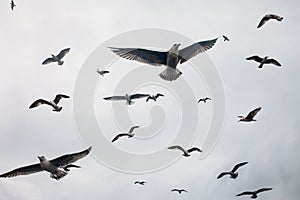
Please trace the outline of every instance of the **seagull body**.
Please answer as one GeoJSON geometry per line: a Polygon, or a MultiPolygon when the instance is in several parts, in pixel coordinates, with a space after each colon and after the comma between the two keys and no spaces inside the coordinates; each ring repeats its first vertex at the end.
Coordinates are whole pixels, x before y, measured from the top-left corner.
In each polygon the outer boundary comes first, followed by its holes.
{"type": "Polygon", "coordinates": [[[0,175],[1,178],[9,178],[21,175],[27,175],[43,171],[46,171],[50,173],[50,177],[54,179],[58,180],[67,175],[70,170],[68,169],[72,167],[76,168],[80,168],[79,166],[71,164],[84,157],[89,154],[90,150],[91,152],[91,147],[89,147],[89,148],[85,150],[78,153],[67,154],[51,160],[47,160],[44,156],[38,156],[38,158],[40,162],[37,164],[30,165],[18,168],[6,173],[0,175]]]}
{"type": "Polygon", "coordinates": [[[211,98],[207,97],[203,98],[202,98],[198,100],[198,102],[199,104],[202,100],[205,104],[207,100],[211,100],[211,98]]]}
{"type": "Polygon", "coordinates": [[[13,0],[11,0],[10,4],[11,6],[11,10],[14,10],[14,7],[16,7],[16,5],[13,0]]]}
{"type": "Polygon", "coordinates": [[[59,54],[57,55],[55,55],[51,54],[52,57],[50,57],[43,61],[42,65],[48,64],[53,62],[57,62],[59,66],[60,65],[63,65],[64,61],[60,60],[70,51],[70,48],[66,48],[66,49],[61,50],[59,54]]]}
{"type": "Polygon", "coordinates": [[[58,106],[59,101],[64,98],[70,98],[69,96],[61,94],[58,94],[53,101],[48,101],[43,99],[39,99],[35,101],[30,105],[29,109],[37,107],[41,105],[48,105],[52,107],[54,109],[51,111],[60,112],[62,109],[62,107],[58,106]]]}
{"type": "Polygon", "coordinates": [[[147,99],[146,100],[147,103],[150,99],[154,101],[157,101],[157,98],[161,96],[161,97],[165,97],[163,96],[165,95],[158,93],[155,95],[149,95],[147,99]]]}
{"type": "Polygon", "coordinates": [[[255,109],[250,112],[249,113],[247,116],[237,116],[242,119],[239,120],[240,123],[240,121],[247,122],[256,121],[256,119],[253,119],[261,109],[261,107],[259,107],[255,109]]]}
{"type": "Polygon", "coordinates": [[[257,27],[258,28],[262,27],[265,23],[271,19],[274,19],[278,21],[282,21],[283,19],[283,17],[273,14],[268,14],[264,16],[259,23],[257,27]]]}
{"type": "Polygon", "coordinates": [[[262,68],[264,64],[273,64],[280,67],[281,65],[278,61],[272,58],[271,59],[267,58],[270,56],[266,56],[263,58],[260,57],[256,55],[255,56],[251,56],[246,58],[246,60],[253,60],[261,64],[257,67],[260,68],[262,68]]]}
{"type": "Polygon", "coordinates": [[[228,37],[224,35],[222,35],[222,36],[224,40],[224,41],[228,41],[229,42],[230,41],[228,37]]]}
{"type": "Polygon", "coordinates": [[[145,185],[146,182],[144,181],[135,181],[134,184],[145,185]]]}
{"type": "Polygon", "coordinates": [[[167,148],[172,150],[175,149],[179,150],[183,152],[183,156],[188,157],[190,156],[190,153],[195,151],[199,152],[203,152],[202,150],[196,147],[194,147],[190,149],[186,150],[180,146],[179,145],[175,145],[167,148]]]}
{"type": "Polygon", "coordinates": [[[109,71],[105,70],[101,70],[97,69],[97,73],[98,73],[102,76],[103,76],[108,73],[111,73],[109,71]]]}
{"type": "Polygon", "coordinates": [[[178,192],[180,195],[183,191],[184,192],[188,193],[189,192],[184,189],[172,189],[171,192],[178,192]]]}
{"type": "Polygon", "coordinates": [[[131,127],[128,133],[121,133],[115,136],[112,140],[112,142],[114,142],[120,138],[121,137],[128,136],[126,137],[131,138],[135,135],[133,133],[134,129],[139,128],[139,126],[135,126],[131,127]]]}
{"type": "Polygon", "coordinates": [[[237,196],[247,195],[251,195],[252,200],[253,199],[255,199],[259,196],[256,195],[261,192],[272,190],[272,188],[263,188],[259,189],[255,191],[246,191],[236,195],[237,196]]]}
{"type": "Polygon", "coordinates": [[[225,175],[230,175],[230,178],[235,179],[238,177],[238,171],[237,173],[238,168],[244,165],[248,164],[248,162],[244,162],[240,163],[234,166],[232,170],[228,172],[223,172],[218,175],[217,179],[221,178],[225,175]]]}
{"type": "Polygon", "coordinates": [[[185,48],[179,50],[179,46],[182,44],[175,44],[167,51],[163,52],[159,51],[155,51],[139,48],[121,48],[109,47],[114,53],[123,58],[140,62],[156,66],[161,66],[163,65],[167,67],[162,71],[159,75],[163,80],[170,81],[176,80],[182,73],[181,71],[176,68],[179,62],[181,64],[185,62],[200,53],[204,52],[209,49],[213,47],[216,42],[218,38],[216,39],[198,42],[195,43],[185,48]]]}
{"type": "Polygon", "coordinates": [[[135,103],[131,100],[133,99],[137,99],[144,98],[149,96],[149,94],[136,94],[128,95],[130,94],[125,94],[125,96],[114,96],[102,98],[105,100],[110,100],[114,101],[125,100],[127,105],[131,105],[135,103]]]}

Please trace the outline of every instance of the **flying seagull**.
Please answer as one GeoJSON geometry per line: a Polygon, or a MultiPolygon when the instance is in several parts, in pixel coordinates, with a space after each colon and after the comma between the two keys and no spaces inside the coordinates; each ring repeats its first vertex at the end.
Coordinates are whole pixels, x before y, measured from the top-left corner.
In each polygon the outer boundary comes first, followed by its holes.
{"type": "Polygon", "coordinates": [[[147,99],[146,100],[147,103],[151,98],[151,100],[156,101],[158,97],[164,97],[164,95],[159,93],[155,94],[157,95],[149,95],[147,99]]]}
{"type": "Polygon", "coordinates": [[[239,168],[244,165],[248,164],[248,162],[243,162],[241,163],[240,163],[234,166],[232,170],[228,172],[223,172],[218,175],[217,179],[221,178],[225,175],[230,175],[230,178],[235,179],[238,177],[238,171],[237,173],[238,168],[239,168]]]}
{"type": "Polygon", "coordinates": [[[172,189],[171,192],[178,192],[180,195],[183,191],[184,192],[188,193],[189,192],[184,189],[172,189]]]}
{"type": "Polygon", "coordinates": [[[50,57],[43,61],[42,65],[48,64],[53,62],[57,62],[59,66],[60,65],[63,65],[64,61],[60,60],[70,51],[70,48],[66,48],[66,49],[61,50],[59,54],[55,56],[56,55],[51,54],[52,57],[50,57]]]}
{"type": "Polygon", "coordinates": [[[105,97],[102,99],[106,100],[110,100],[114,101],[125,100],[127,105],[131,105],[135,103],[131,100],[136,99],[144,98],[149,96],[149,94],[142,94],[136,93],[138,94],[131,94],[133,95],[125,94],[125,96],[117,96],[105,97]]]}
{"type": "Polygon", "coordinates": [[[179,150],[183,152],[183,156],[188,157],[190,156],[190,153],[195,151],[199,152],[203,152],[202,150],[196,147],[191,148],[187,150],[186,150],[180,146],[178,145],[173,145],[175,146],[171,146],[167,148],[172,150],[175,149],[179,150]]]}
{"type": "Polygon", "coordinates": [[[222,35],[222,36],[224,40],[224,41],[228,41],[229,42],[230,41],[228,37],[224,35],[222,35]]]}
{"type": "Polygon", "coordinates": [[[44,105],[48,105],[53,107],[53,110],[51,111],[60,112],[62,109],[62,107],[58,106],[59,101],[64,98],[70,98],[69,96],[61,94],[57,94],[54,100],[52,101],[48,101],[43,99],[39,99],[35,101],[30,105],[29,109],[37,107],[44,104],[44,105]]]}
{"type": "Polygon", "coordinates": [[[261,192],[272,190],[272,188],[263,188],[259,189],[255,191],[246,191],[236,195],[237,196],[247,195],[251,195],[252,200],[253,199],[255,199],[259,196],[256,195],[261,192]]]}
{"type": "Polygon", "coordinates": [[[176,68],[178,63],[182,64],[183,63],[200,53],[204,52],[209,49],[213,47],[216,42],[218,38],[214,39],[205,41],[197,42],[189,46],[179,50],[179,46],[182,44],[175,44],[167,51],[162,52],[160,51],[155,51],[139,48],[121,48],[109,47],[114,53],[121,57],[129,60],[133,60],[144,63],[156,66],[160,66],[163,65],[167,66],[159,75],[163,80],[172,81],[177,79],[182,73],[181,71],[176,68]]]}
{"type": "Polygon", "coordinates": [[[97,73],[98,73],[102,76],[103,76],[108,73],[111,73],[109,71],[105,70],[101,70],[97,69],[97,73]]]}
{"type": "Polygon", "coordinates": [[[256,55],[248,57],[247,56],[246,60],[253,60],[261,64],[257,67],[260,68],[262,68],[264,64],[273,64],[277,66],[281,66],[281,64],[276,60],[272,58],[271,59],[267,58],[270,56],[264,56],[266,57],[262,58],[256,55]]]}
{"type": "Polygon", "coordinates": [[[11,10],[14,10],[14,7],[16,7],[16,5],[13,0],[11,0],[10,4],[11,6],[11,10]]]}
{"type": "Polygon", "coordinates": [[[238,118],[242,118],[238,121],[241,122],[239,121],[247,122],[256,121],[256,119],[253,119],[262,108],[260,107],[259,107],[255,109],[250,112],[249,112],[247,116],[238,116],[238,118]]]}
{"type": "Polygon", "coordinates": [[[258,28],[262,27],[265,23],[271,19],[274,19],[278,21],[282,21],[283,19],[284,18],[275,14],[268,14],[264,16],[260,21],[257,27],[258,28]]]}
{"type": "Polygon", "coordinates": [[[135,135],[133,133],[134,129],[139,128],[139,126],[135,126],[131,127],[128,133],[121,133],[115,136],[112,140],[112,142],[114,142],[120,138],[121,137],[128,136],[126,137],[131,138],[135,135]]]}
{"type": "Polygon", "coordinates": [[[135,181],[134,184],[145,185],[146,182],[144,181],[135,181]]]}
{"type": "Polygon", "coordinates": [[[90,153],[92,147],[89,147],[89,148],[83,151],[77,153],[67,154],[51,160],[47,160],[44,156],[38,156],[38,158],[40,162],[39,163],[26,166],[18,168],[6,173],[0,175],[1,178],[9,178],[21,175],[27,175],[39,172],[46,171],[50,173],[50,177],[54,179],[58,180],[67,175],[70,170],[69,169],[69,168],[74,167],[79,168],[79,166],[71,164],[75,162],[89,154],[89,151],[90,153]]]}
{"type": "Polygon", "coordinates": [[[205,104],[207,100],[211,100],[211,98],[207,97],[203,98],[202,98],[198,100],[198,102],[199,104],[202,100],[205,104]]]}

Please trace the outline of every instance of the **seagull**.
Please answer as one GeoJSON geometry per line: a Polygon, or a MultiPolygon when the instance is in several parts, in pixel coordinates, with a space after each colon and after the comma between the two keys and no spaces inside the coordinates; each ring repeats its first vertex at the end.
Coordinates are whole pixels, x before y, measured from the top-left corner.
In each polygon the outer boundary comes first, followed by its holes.
{"type": "Polygon", "coordinates": [[[259,64],[258,68],[262,68],[264,64],[273,64],[277,66],[281,66],[281,64],[276,60],[272,58],[271,59],[267,58],[270,56],[264,56],[266,57],[262,58],[256,55],[248,57],[247,56],[246,60],[253,60],[260,63],[260,66],[259,64]]]}
{"type": "Polygon", "coordinates": [[[282,21],[283,19],[284,18],[275,14],[268,14],[264,16],[260,21],[257,27],[258,28],[262,27],[265,23],[271,19],[276,19],[278,21],[282,21]]]}
{"type": "Polygon", "coordinates": [[[189,192],[184,189],[172,189],[171,192],[178,192],[180,195],[183,191],[184,192],[188,193],[189,192]]]}
{"type": "Polygon", "coordinates": [[[133,95],[125,94],[125,96],[114,96],[102,98],[105,100],[111,100],[116,101],[121,100],[125,100],[127,105],[131,105],[135,103],[131,100],[133,99],[137,99],[144,98],[149,96],[149,94],[142,94],[136,93],[138,94],[131,94],[133,95]]]}
{"type": "Polygon", "coordinates": [[[157,95],[149,95],[147,99],[146,100],[147,103],[150,99],[156,101],[158,97],[161,97],[159,96],[164,97],[164,95],[159,93],[155,94],[157,95]]]}
{"type": "Polygon", "coordinates": [[[39,172],[46,171],[50,173],[50,178],[52,178],[58,180],[62,178],[67,175],[70,170],[69,169],[69,168],[74,167],[78,168],[80,167],[76,165],[72,165],[72,162],[73,163],[84,157],[88,155],[91,150],[92,147],[89,147],[89,148],[83,151],[77,153],[67,154],[56,158],[51,160],[47,160],[44,156],[38,156],[39,162],[39,163],[26,166],[18,168],[6,173],[0,175],[1,178],[9,178],[21,175],[27,175],[39,172]]]}
{"type": "Polygon", "coordinates": [[[101,76],[105,76],[103,75],[111,72],[105,70],[101,70],[97,69],[97,74],[98,72],[101,76]]]}
{"type": "Polygon", "coordinates": [[[207,97],[203,98],[202,98],[198,100],[198,102],[199,104],[202,100],[205,104],[207,100],[211,100],[211,98],[207,97]]]}
{"type": "Polygon", "coordinates": [[[16,7],[16,5],[13,0],[11,0],[10,4],[11,6],[11,10],[14,10],[14,7],[16,7]]]}
{"type": "Polygon", "coordinates": [[[129,131],[128,133],[121,133],[115,136],[112,140],[112,142],[114,142],[120,138],[121,137],[127,136],[129,138],[133,137],[135,135],[133,133],[134,129],[139,128],[139,126],[132,126],[129,131]]]}
{"type": "Polygon", "coordinates": [[[218,38],[210,40],[197,42],[189,46],[179,50],[179,46],[182,44],[175,44],[167,51],[162,52],[160,51],[155,51],[139,48],[123,48],[109,47],[114,53],[123,58],[140,62],[156,66],[162,66],[160,65],[168,66],[158,75],[164,80],[169,81],[173,81],[177,79],[182,73],[181,71],[176,68],[178,63],[182,64],[183,63],[200,53],[204,52],[213,47],[216,42],[218,38]]]}
{"type": "Polygon", "coordinates": [[[260,107],[259,107],[255,109],[250,112],[249,112],[247,116],[238,116],[238,118],[242,118],[238,121],[241,122],[239,121],[248,122],[255,121],[257,120],[253,119],[262,108],[260,107]]]}
{"type": "Polygon", "coordinates": [[[252,200],[253,199],[255,199],[259,196],[256,195],[261,192],[272,190],[272,188],[263,188],[259,189],[255,191],[246,191],[236,195],[237,196],[247,195],[251,195],[252,200]]]}
{"type": "Polygon", "coordinates": [[[230,178],[235,179],[238,177],[238,172],[235,172],[239,169],[238,168],[244,165],[248,164],[248,162],[243,162],[241,163],[240,163],[234,166],[232,170],[228,172],[223,172],[218,175],[217,179],[221,178],[225,175],[230,175],[230,178]]]}
{"type": "Polygon", "coordinates": [[[47,105],[54,107],[52,111],[59,112],[62,110],[62,107],[58,106],[59,101],[64,98],[70,98],[69,96],[61,94],[57,94],[54,100],[52,101],[48,101],[43,99],[39,99],[35,101],[30,105],[29,109],[37,107],[44,104],[47,105]]]}
{"type": "Polygon", "coordinates": [[[230,41],[228,37],[224,35],[222,35],[222,36],[224,40],[224,41],[228,41],[229,42],[230,41]]]}
{"type": "Polygon", "coordinates": [[[182,147],[178,145],[175,145],[167,148],[173,150],[173,149],[177,149],[183,152],[183,156],[188,157],[191,155],[189,153],[196,151],[200,152],[204,152],[202,150],[196,147],[194,147],[190,149],[186,150],[182,148],[182,147]]]}
{"type": "Polygon", "coordinates": [[[66,48],[66,49],[61,50],[59,54],[55,56],[56,55],[51,54],[52,57],[47,58],[45,61],[43,61],[42,65],[48,64],[54,62],[58,62],[58,65],[63,65],[64,61],[60,60],[70,51],[70,48],[66,48]]]}
{"type": "Polygon", "coordinates": [[[145,185],[146,182],[144,181],[135,181],[134,184],[145,185]]]}

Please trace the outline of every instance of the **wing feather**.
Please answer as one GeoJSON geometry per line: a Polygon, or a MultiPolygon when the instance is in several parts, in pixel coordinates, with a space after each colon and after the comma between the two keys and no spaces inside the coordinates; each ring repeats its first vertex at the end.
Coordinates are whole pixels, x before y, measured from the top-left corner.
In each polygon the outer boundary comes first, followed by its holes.
{"type": "Polygon", "coordinates": [[[35,173],[42,171],[43,171],[40,165],[41,164],[32,164],[34,165],[30,165],[18,168],[6,173],[0,175],[0,177],[5,178],[9,178],[21,175],[27,175],[35,173]]]}
{"type": "Polygon", "coordinates": [[[62,59],[70,50],[70,48],[67,48],[60,51],[60,53],[55,57],[59,57],[57,58],[62,59]]]}
{"type": "Polygon", "coordinates": [[[42,65],[48,64],[56,61],[52,58],[48,58],[42,62],[42,65]]]}
{"type": "Polygon", "coordinates": [[[30,105],[31,106],[28,108],[32,109],[30,108],[34,108],[44,104],[52,106],[52,104],[50,102],[43,99],[39,99],[35,101],[30,105]]]}
{"type": "Polygon", "coordinates": [[[232,172],[238,171],[237,170],[238,168],[244,165],[248,164],[248,162],[243,162],[241,163],[240,163],[234,166],[232,170],[232,172]]]}

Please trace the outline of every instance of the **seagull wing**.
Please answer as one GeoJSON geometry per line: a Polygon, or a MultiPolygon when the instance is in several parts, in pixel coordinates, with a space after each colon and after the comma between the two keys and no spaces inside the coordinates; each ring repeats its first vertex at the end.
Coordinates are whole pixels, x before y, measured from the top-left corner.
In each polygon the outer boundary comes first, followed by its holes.
{"type": "Polygon", "coordinates": [[[52,101],[56,104],[58,104],[61,99],[66,98],[71,98],[69,96],[61,94],[57,94],[54,100],[52,101]]]}
{"type": "Polygon", "coordinates": [[[258,28],[262,27],[267,21],[271,18],[270,15],[265,15],[260,21],[257,27],[258,28]]]}
{"type": "Polygon", "coordinates": [[[139,126],[132,126],[129,131],[129,133],[132,133],[134,129],[139,128],[139,126]]]}
{"type": "Polygon", "coordinates": [[[131,135],[127,133],[122,133],[117,135],[112,139],[112,142],[114,142],[120,138],[120,137],[129,136],[131,135]]]}
{"type": "Polygon", "coordinates": [[[225,174],[226,175],[231,174],[228,172],[223,172],[219,174],[217,178],[218,179],[222,178],[225,174]]]}
{"type": "Polygon", "coordinates": [[[250,119],[254,118],[261,109],[261,107],[259,107],[255,109],[250,112],[250,113],[245,117],[250,119]]]}
{"type": "Polygon", "coordinates": [[[192,148],[187,150],[188,153],[190,153],[194,151],[203,152],[202,150],[196,147],[194,147],[192,148]]]}
{"type": "Polygon", "coordinates": [[[48,64],[56,61],[52,58],[48,58],[42,62],[42,65],[48,64]]]}
{"type": "Polygon", "coordinates": [[[257,189],[257,193],[263,192],[266,191],[272,190],[272,188],[262,188],[258,190],[257,189]]]}
{"type": "Polygon", "coordinates": [[[179,192],[179,190],[177,189],[172,189],[171,192],[179,192]]]}
{"type": "Polygon", "coordinates": [[[129,60],[133,60],[144,63],[153,65],[155,66],[166,65],[167,56],[167,52],[162,52],[149,50],[138,48],[121,48],[109,47],[114,53],[121,57],[129,60]]]}
{"type": "Polygon", "coordinates": [[[44,104],[52,106],[52,104],[50,102],[43,99],[39,99],[35,101],[30,105],[30,107],[28,108],[32,109],[30,108],[35,108],[36,107],[44,104]]]}
{"type": "Polygon", "coordinates": [[[67,48],[60,51],[60,53],[55,57],[59,57],[57,58],[62,59],[70,50],[70,48],[67,48]]]}
{"type": "Polygon", "coordinates": [[[280,16],[275,14],[268,14],[267,16],[271,19],[276,19],[278,21],[282,21],[283,19],[284,18],[280,16]]]}
{"type": "Polygon", "coordinates": [[[35,173],[42,171],[43,171],[43,170],[40,165],[41,164],[34,164],[32,165],[26,166],[18,168],[6,173],[0,175],[0,177],[4,178],[8,178],[17,176],[22,175],[27,175],[35,173]]]}
{"type": "Polygon", "coordinates": [[[155,96],[155,98],[157,98],[161,96],[162,97],[164,97],[164,95],[160,93],[157,93],[155,96]]]}
{"type": "Polygon", "coordinates": [[[246,191],[244,192],[243,192],[239,194],[235,195],[237,196],[248,195],[252,195],[254,193],[251,191],[246,191]]]}
{"type": "Polygon", "coordinates": [[[255,56],[251,56],[246,58],[246,60],[253,60],[260,63],[263,61],[263,58],[260,57],[256,55],[255,56]]]}
{"type": "Polygon", "coordinates": [[[106,97],[102,99],[107,100],[111,100],[115,101],[120,100],[126,100],[125,96],[112,96],[110,97],[106,97]]]}
{"type": "Polygon", "coordinates": [[[268,64],[273,64],[277,66],[281,66],[281,65],[277,60],[273,59],[267,59],[265,63],[268,64]]]}
{"type": "Polygon", "coordinates": [[[179,51],[179,55],[181,59],[180,63],[182,63],[186,62],[186,61],[200,53],[204,52],[213,47],[216,42],[218,38],[214,39],[205,41],[198,42],[191,45],[180,50],[179,51]]]}
{"type": "Polygon", "coordinates": [[[248,164],[248,162],[244,162],[240,163],[234,166],[232,170],[232,172],[236,172],[238,168],[244,165],[248,164]]]}
{"type": "Polygon", "coordinates": [[[182,147],[178,145],[173,145],[175,146],[171,146],[167,148],[172,150],[173,149],[177,149],[183,152],[184,154],[185,152],[185,151],[182,147]]]}
{"type": "Polygon", "coordinates": [[[132,94],[134,95],[130,95],[131,100],[132,99],[136,99],[143,98],[150,96],[149,94],[132,94]]]}
{"type": "Polygon", "coordinates": [[[92,148],[93,147],[89,147],[89,148],[83,151],[77,153],[67,154],[54,159],[50,160],[51,163],[58,167],[62,167],[67,166],[67,165],[75,162],[84,157],[88,155],[92,148]]]}

